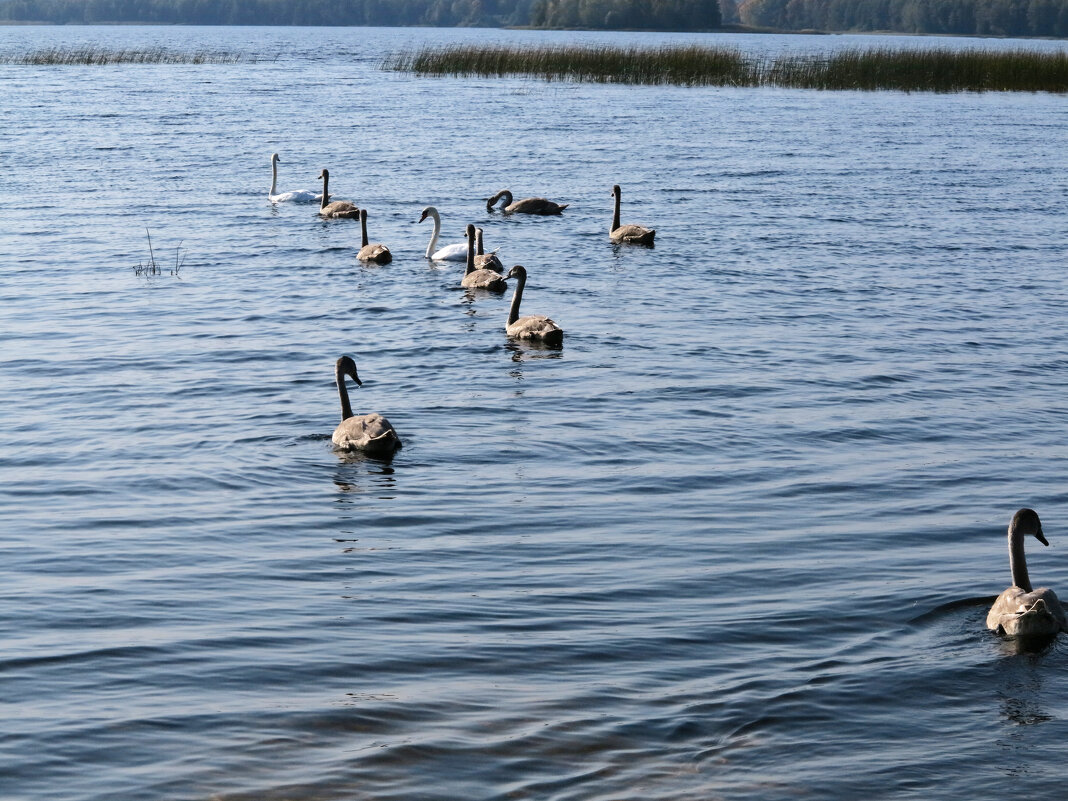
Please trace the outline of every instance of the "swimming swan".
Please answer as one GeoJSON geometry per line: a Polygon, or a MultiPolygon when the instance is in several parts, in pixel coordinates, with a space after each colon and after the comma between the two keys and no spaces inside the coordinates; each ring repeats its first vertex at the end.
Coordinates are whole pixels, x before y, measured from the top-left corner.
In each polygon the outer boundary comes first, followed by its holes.
{"type": "Polygon", "coordinates": [[[503,264],[496,254],[499,248],[488,254],[484,253],[483,236],[483,228],[476,228],[476,242],[475,265],[476,269],[486,269],[491,270],[499,274],[503,273],[503,264]]]}
{"type": "Polygon", "coordinates": [[[418,222],[420,223],[430,216],[434,222],[434,229],[425,254],[426,258],[438,261],[462,261],[466,259],[467,245],[463,243],[450,244],[436,251],[434,249],[440,234],[441,226],[440,216],[436,208],[431,205],[423,209],[422,214],[418,222]]]}
{"type": "Polygon", "coordinates": [[[337,201],[329,202],[328,184],[329,178],[329,169],[323,168],[319,176],[323,183],[323,189],[319,213],[322,217],[338,219],[359,219],[359,209],[353,203],[346,201],[337,201]]]}
{"type": "Polygon", "coordinates": [[[357,253],[357,258],[362,261],[368,261],[380,264],[387,264],[393,259],[388,247],[380,243],[369,243],[367,229],[367,213],[366,209],[361,209],[359,213],[360,215],[362,238],[362,245],[361,250],[357,253]]]}
{"type": "Polygon", "coordinates": [[[559,204],[542,197],[530,197],[514,202],[512,193],[505,188],[486,200],[487,210],[492,211],[495,204],[503,197],[502,211],[507,214],[516,213],[521,213],[539,215],[558,215],[570,204],[559,204]]]}
{"type": "Polygon", "coordinates": [[[475,263],[475,242],[476,236],[474,224],[469,224],[466,230],[467,240],[466,269],[461,283],[462,287],[482,289],[495,292],[504,292],[507,286],[503,278],[497,273],[488,269],[477,269],[475,263]]]}
{"type": "Polygon", "coordinates": [[[1010,567],[1013,584],[996,599],[987,617],[987,626],[998,633],[1010,636],[1051,636],[1068,629],[1065,613],[1054,591],[1048,588],[1033,590],[1028,575],[1024,553],[1024,538],[1030,534],[1045,546],[1049,544],[1044,536],[1038,514],[1031,509],[1023,508],[1016,512],[1008,528],[1010,567]]]}
{"type": "Polygon", "coordinates": [[[269,200],[274,203],[281,202],[289,202],[310,203],[320,200],[322,196],[308,190],[301,190],[282,193],[277,193],[276,187],[277,179],[277,165],[280,161],[278,153],[274,153],[271,158],[272,164],[272,183],[269,192],[269,200]]]}
{"type": "Polygon", "coordinates": [[[506,332],[509,337],[538,341],[555,346],[562,344],[563,331],[552,319],[539,315],[532,315],[519,317],[519,310],[527,276],[524,266],[516,265],[508,273],[507,278],[516,278],[516,286],[511,303],[506,328],[506,332]]]}
{"type": "Polygon", "coordinates": [[[640,225],[631,224],[620,226],[621,189],[619,185],[614,185],[612,192],[614,197],[614,212],[610,232],[610,240],[618,243],[652,245],[655,235],[655,230],[646,228],[640,225]]]}
{"type": "Polygon", "coordinates": [[[349,356],[342,356],[336,361],[335,376],[342,408],[342,421],[333,433],[332,442],[337,448],[345,450],[359,450],[374,455],[387,455],[392,453],[401,443],[394,429],[387,419],[376,413],[357,416],[353,415],[345,382],[345,375],[350,376],[358,386],[362,385],[357,373],[354,361],[349,356]]]}

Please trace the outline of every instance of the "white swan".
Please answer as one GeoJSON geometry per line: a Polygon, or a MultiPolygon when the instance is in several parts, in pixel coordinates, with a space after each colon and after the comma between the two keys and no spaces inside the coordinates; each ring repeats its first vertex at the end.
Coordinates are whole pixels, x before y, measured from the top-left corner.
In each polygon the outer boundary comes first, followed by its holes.
{"type": "Polygon", "coordinates": [[[420,223],[429,217],[433,219],[434,227],[432,235],[425,254],[426,258],[437,261],[465,261],[467,252],[467,245],[463,243],[450,244],[440,249],[435,250],[441,229],[441,219],[436,207],[429,206],[424,208],[418,222],[420,223]]]}
{"type": "Polygon", "coordinates": [[[488,254],[484,253],[483,234],[483,228],[476,228],[476,250],[474,263],[477,269],[484,269],[491,270],[499,274],[503,273],[503,264],[496,254],[499,248],[488,254]]]}
{"type": "Polygon", "coordinates": [[[501,211],[507,214],[520,213],[539,215],[558,215],[570,204],[559,204],[542,197],[530,197],[514,202],[512,194],[509,190],[504,189],[487,199],[487,210],[492,211],[495,204],[503,198],[501,211]]]}
{"type": "Polygon", "coordinates": [[[368,261],[380,264],[386,264],[392,261],[391,251],[384,244],[378,243],[369,243],[367,228],[367,213],[366,209],[360,209],[360,215],[362,239],[362,245],[361,250],[357,253],[357,258],[362,261],[368,261]]]}
{"type": "Polygon", "coordinates": [[[554,321],[547,317],[539,315],[532,315],[519,317],[519,310],[527,276],[526,269],[520,265],[515,265],[509,272],[506,278],[516,278],[517,283],[511,303],[506,328],[506,332],[509,337],[538,341],[551,345],[558,346],[562,343],[563,331],[554,321]]]}
{"type": "Polygon", "coordinates": [[[986,621],[989,629],[1010,636],[1034,637],[1051,636],[1063,631],[1068,631],[1068,621],[1060,602],[1052,589],[1044,588],[1033,590],[1028,575],[1024,553],[1024,537],[1031,535],[1044,545],[1049,544],[1043,534],[1039,517],[1032,509],[1024,508],[1016,512],[1008,528],[1008,538],[1010,558],[1010,568],[1013,584],[998,597],[989,612],[986,621]]]}
{"type": "Polygon", "coordinates": [[[354,361],[349,356],[342,356],[336,361],[335,376],[342,408],[342,421],[333,433],[332,442],[337,448],[345,450],[359,450],[374,455],[387,455],[392,453],[401,443],[394,429],[387,419],[376,413],[357,416],[353,415],[345,382],[346,375],[351,377],[358,386],[362,385],[357,373],[354,361]]]}
{"type": "Polygon", "coordinates": [[[277,165],[280,161],[278,153],[274,153],[271,158],[272,164],[272,181],[269,193],[269,200],[274,203],[281,202],[288,202],[309,203],[321,200],[321,195],[308,190],[300,190],[281,193],[277,193],[276,187],[277,179],[277,165]]]}
{"type": "Polygon", "coordinates": [[[476,234],[474,224],[469,224],[466,229],[467,243],[466,266],[461,285],[466,288],[474,288],[497,292],[504,292],[507,286],[500,274],[491,270],[477,268],[475,262],[475,246],[476,234]]]}
{"type": "Polygon", "coordinates": [[[614,212],[610,232],[610,240],[618,243],[652,245],[654,242],[655,230],[646,228],[640,225],[630,224],[620,226],[621,187],[615,184],[612,191],[614,199],[614,212]]]}
{"type": "Polygon", "coordinates": [[[323,189],[319,214],[324,217],[338,219],[359,219],[359,208],[349,201],[336,201],[330,202],[328,189],[329,175],[328,169],[323,168],[319,176],[323,183],[323,189]]]}

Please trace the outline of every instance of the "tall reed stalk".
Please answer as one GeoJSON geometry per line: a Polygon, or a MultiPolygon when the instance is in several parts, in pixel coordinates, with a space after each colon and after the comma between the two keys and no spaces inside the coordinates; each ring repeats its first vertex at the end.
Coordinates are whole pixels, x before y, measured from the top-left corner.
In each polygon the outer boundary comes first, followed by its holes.
{"type": "Polygon", "coordinates": [[[79,46],[55,46],[22,51],[0,53],[0,63],[7,64],[45,66],[133,64],[201,64],[238,63],[252,60],[239,53],[229,51],[203,50],[184,52],[161,47],[147,48],[110,48],[94,45],[79,46]]]}
{"type": "Polygon", "coordinates": [[[1068,51],[1002,50],[956,50],[943,47],[850,49],[828,54],[787,54],[772,58],[746,55],[733,48],[710,48],[693,45],[641,48],[557,46],[539,47],[456,45],[395,53],[383,60],[383,69],[414,72],[419,75],[500,77],[525,75],[551,81],[571,81],[654,85],[775,87],[835,90],[888,90],[936,92],[993,91],[1068,92],[1068,51]]]}

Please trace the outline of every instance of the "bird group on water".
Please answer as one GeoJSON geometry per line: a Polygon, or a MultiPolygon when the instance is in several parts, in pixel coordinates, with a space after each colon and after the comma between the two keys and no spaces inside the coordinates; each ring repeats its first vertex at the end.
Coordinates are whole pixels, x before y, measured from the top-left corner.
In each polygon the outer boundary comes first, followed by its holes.
{"type": "MultiPolygon", "coordinates": [[[[1008,527],[1009,560],[1012,584],[996,598],[986,617],[986,627],[1000,635],[1025,641],[1044,641],[1068,630],[1068,617],[1054,591],[1047,587],[1032,588],[1024,554],[1024,539],[1030,535],[1048,547],[1038,515],[1030,507],[1017,510],[1008,527]]],[[[515,265],[503,276],[504,267],[496,252],[485,254],[482,229],[468,223],[464,241],[437,248],[442,226],[440,214],[434,206],[425,206],[418,221],[433,220],[433,229],[424,257],[434,261],[466,261],[461,286],[500,293],[506,290],[506,280],[516,280],[505,331],[509,337],[560,346],[564,332],[552,319],[541,315],[518,316],[528,272],[522,265],[515,265]]],[[[336,361],[335,376],[342,409],[342,419],[331,439],[338,449],[361,451],[374,456],[389,456],[402,443],[388,419],[376,413],[354,415],[346,386],[346,377],[361,385],[354,360],[344,355],[336,361]]],[[[277,193],[278,155],[272,154],[272,180],[269,196],[271,202],[320,202],[319,215],[331,219],[359,219],[361,226],[361,248],[356,256],[362,261],[385,265],[393,259],[388,247],[380,243],[369,243],[366,211],[345,200],[330,201],[328,170],[324,168],[318,176],[324,185],[321,194],[308,190],[277,193]]],[[[486,199],[487,211],[498,207],[505,214],[560,215],[568,206],[538,196],[515,201],[510,190],[504,189],[486,199]]],[[[612,243],[653,245],[656,231],[640,225],[620,223],[621,187],[615,184],[612,189],[614,205],[609,234],[612,243]]]]}
{"type": "MultiPolygon", "coordinates": [[[[441,217],[436,207],[428,206],[423,209],[418,221],[433,220],[433,229],[425,253],[426,258],[433,261],[465,261],[461,286],[501,294],[507,289],[507,281],[514,279],[515,285],[505,329],[508,337],[559,347],[563,340],[563,329],[550,318],[542,315],[519,315],[528,272],[522,265],[515,265],[504,276],[504,265],[495,252],[485,253],[482,229],[470,224],[466,225],[465,242],[437,247],[442,229],[441,217]]],[[[342,410],[342,420],[331,439],[338,449],[360,451],[375,455],[389,454],[402,443],[389,421],[377,414],[353,415],[345,378],[351,378],[357,386],[361,385],[353,360],[346,355],[337,360],[335,374],[342,410]]],[[[386,264],[392,261],[392,254],[386,244],[369,242],[367,210],[345,200],[332,200],[329,191],[329,169],[321,169],[322,191],[302,190],[281,193],[277,191],[279,154],[275,153],[271,156],[272,180],[268,196],[271,202],[319,203],[319,215],[325,219],[357,219],[361,227],[361,246],[356,258],[367,263],[386,264]]],[[[499,202],[503,214],[559,215],[569,206],[541,197],[530,197],[515,201],[510,190],[504,189],[486,199],[486,209],[492,212],[499,202]]],[[[621,188],[613,186],[614,214],[609,232],[612,243],[652,245],[656,231],[637,225],[619,225],[621,188]]]]}

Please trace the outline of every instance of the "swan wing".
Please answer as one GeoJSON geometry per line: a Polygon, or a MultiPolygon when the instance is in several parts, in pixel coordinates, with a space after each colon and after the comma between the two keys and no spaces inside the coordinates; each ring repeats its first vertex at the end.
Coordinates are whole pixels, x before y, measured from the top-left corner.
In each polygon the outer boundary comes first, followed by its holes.
{"type": "Polygon", "coordinates": [[[320,215],[324,217],[339,219],[359,219],[359,210],[353,203],[346,201],[333,201],[326,206],[321,208],[320,215]]]}
{"type": "Polygon", "coordinates": [[[1029,592],[1014,586],[1007,589],[996,599],[987,616],[987,625],[989,629],[1010,636],[1038,636],[1055,634],[1061,631],[1068,631],[1068,622],[1063,608],[1054,591],[1048,588],[1042,588],[1029,592]]]}
{"type": "Polygon", "coordinates": [[[497,273],[503,273],[503,264],[500,259],[494,253],[492,253],[475,256],[475,264],[476,268],[486,270],[491,270],[497,273]]]}
{"type": "Polygon", "coordinates": [[[655,236],[655,229],[649,229],[640,225],[628,224],[615,229],[611,232],[610,237],[612,241],[626,243],[652,244],[655,236]]]}
{"type": "Polygon", "coordinates": [[[539,215],[547,215],[558,214],[567,207],[568,204],[559,204],[542,197],[531,197],[516,202],[509,205],[505,210],[507,213],[523,213],[539,215]]]}
{"type": "Polygon", "coordinates": [[[360,261],[369,261],[381,264],[389,263],[392,259],[392,254],[386,246],[380,243],[372,243],[361,248],[357,256],[360,261]]]}
{"type": "Polygon", "coordinates": [[[376,413],[358,415],[343,420],[333,433],[332,442],[339,449],[382,453],[391,452],[400,445],[400,441],[394,429],[387,419],[376,413]]]}
{"type": "Polygon", "coordinates": [[[477,269],[463,276],[461,284],[463,287],[483,289],[490,291],[499,292],[505,291],[507,284],[500,274],[488,269],[477,269]]]}
{"type": "Polygon", "coordinates": [[[538,315],[531,315],[520,318],[506,327],[506,333],[511,337],[522,339],[538,340],[553,343],[558,343],[562,341],[563,331],[554,321],[547,317],[538,315]]]}
{"type": "Polygon", "coordinates": [[[467,247],[466,243],[457,243],[445,246],[434,252],[431,256],[431,260],[444,261],[466,261],[467,253],[467,247]]]}
{"type": "Polygon", "coordinates": [[[271,202],[289,202],[302,203],[321,202],[322,197],[321,193],[317,194],[308,190],[298,190],[268,196],[271,202]]]}

